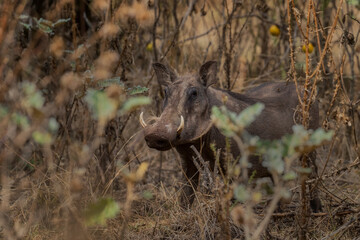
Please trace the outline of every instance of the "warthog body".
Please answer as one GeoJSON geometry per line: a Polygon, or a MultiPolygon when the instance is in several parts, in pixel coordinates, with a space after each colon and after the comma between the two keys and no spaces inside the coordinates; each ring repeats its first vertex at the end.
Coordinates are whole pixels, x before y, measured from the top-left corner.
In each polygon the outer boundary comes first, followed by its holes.
{"type": "MultiPolygon", "coordinates": [[[[230,111],[238,113],[257,102],[261,102],[266,106],[260,115],[246,130],[252,135],[256,135],[263,139],[278,139],[287,134],[291,133],[295,118],[294,114],[298,104],[298,98],[295,85],[290,83],[267,83],[248,91],[245,95],[211,87],[217,80],[217,63],[212,61],[204,64],[198,74],[190,74],[178,76],[169,68],[159,63],[153,65],[158,80],[165,90],[165,97],[162,115],[152,124],[146,124],[141,115],[140,120],[144,128],[145,139],[149,147],[164,151],[174,147],[178,152],[183,160],[183,166],[187,177],[191,182],[192,186],[188,185],[183,189],[188,203],[192,204],[194,192],[198,185],[199,173],[193,162],[194,153],[190,148],[191,144],[195,146],[205,160],[210,162],[210,167],[214,168],[215,158],[210,146],[214,142],[217,149],[225,149],[226,139],[213,124],[210,118],[212,106],[220,106],[225,104],[230,111]]],[[[271,175],[262,165],[258,157],[252,155],[249,160],[253,166],[249,169],[250,174],[256,170],[256,177],[267,177],[271,175]]],[[[318,125],[318,107],[315,103],[310,110],[310,118],[309,129],[316,129],[318,125]]],[[[231,143],[231,152],[235,158],[241,153],[235,143],[231,143]]],[[[321,205],[312,208],[316,211],[321,205]]]]}

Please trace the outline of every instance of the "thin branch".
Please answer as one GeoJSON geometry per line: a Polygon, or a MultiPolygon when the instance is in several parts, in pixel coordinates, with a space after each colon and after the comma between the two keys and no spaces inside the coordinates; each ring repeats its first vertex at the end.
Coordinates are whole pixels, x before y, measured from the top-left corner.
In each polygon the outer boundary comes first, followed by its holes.
{"type": "Polygon", "coordinates": [[[164,59],[170,50],[175,44],[175,42],[181,29],[185,23],[188,17],[193,9],[194,5],[196,4],[197,0],[192,0],[192,1],[189,6],[186,12],[181,21],[180,25],[177,27],[172,39],[171,43],[163,55],[160,60],[160,62],[164,59]]]}

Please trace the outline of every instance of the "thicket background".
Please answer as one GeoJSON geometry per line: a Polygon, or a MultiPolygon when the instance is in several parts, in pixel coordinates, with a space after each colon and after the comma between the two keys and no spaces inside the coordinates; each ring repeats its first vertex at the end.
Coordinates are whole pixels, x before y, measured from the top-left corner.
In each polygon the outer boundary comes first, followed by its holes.
{"type": "MultiPolygon", "coordinates": [[[[333,141],[318,150],[319,185],[325,213],[308,215],[306,237],[310,239],[359,239],[360,233],[359,206],[360,102],[360,46],[358,41],[360,30],[360,4],[358,0],[323,0],[315,1],[275,0],[271,1],[171,0],[126,1],[118,0],[3,0],[0,4],[0,162],[1,169],[0,204],[0,237],[5,239],[203,239],[244,238],[243,223],[256,225],[264,216],[263,210],[268,198],[264,197],[251,221],[238,219],[242,210],[224,218],[218,206],[225,199],[219,194],[208,195],[200,191],[195,205],[189,210],[180,209],[178,195],[183,183],[180,160],[175,151],[159,152],[146,147],[138,119],[140,110],[158,117],[161,109],[162,93],[151,67],[155,61],[170,64],[180,73],[196,71],[206,60],[217,60],[220,66],[219,71],[220,87],[240,92],[264,82],[294,80],[316,86],[316,98],[320,104],[322,128],[335,130],[333,141]],[[270,33],[271,25],[276,25],[278,34],[270,33]],[[314,46],[312,53],[305,46],[310,43],[314,46]]],[[[261,237],[265,239],[293,239],[299,237],[298,201],[294,200],[283,214],[274,215],[261,237]]]]}

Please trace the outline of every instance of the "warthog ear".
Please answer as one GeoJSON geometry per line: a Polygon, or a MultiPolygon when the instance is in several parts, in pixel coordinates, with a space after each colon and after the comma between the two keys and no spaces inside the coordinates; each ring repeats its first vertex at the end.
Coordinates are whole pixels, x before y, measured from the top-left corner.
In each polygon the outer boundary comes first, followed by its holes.
{"type": "Polygon", "coordinates": [[[166,86],[170,84],[175,80],[177,76],[175,72],[169,67],[168,67],[163,64],[159,63],[155,63],[152,65],[154,69],[158,80],[160,84],[166,86]]]}
{"type": "Polygon", "coordinates": [[[203,82],[204,86],[208,87],[211,85],[215,84],[217,81],[217,62],[215,61],[209,61],[202,65],[199,72],[201,81],[203,82]]]}

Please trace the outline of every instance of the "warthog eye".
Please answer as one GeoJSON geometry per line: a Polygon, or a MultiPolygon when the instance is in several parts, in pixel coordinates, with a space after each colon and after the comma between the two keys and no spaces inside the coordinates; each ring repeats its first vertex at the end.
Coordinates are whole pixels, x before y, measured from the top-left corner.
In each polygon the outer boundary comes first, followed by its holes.
{"type": "Polygon", "coordinates": [[[198,90],[195,88],[190,88],[187,93],[188,96],[190,100],[193,100],[197,98],[198,94],[198,90]]]}
{"type": "Polygon", "coordinates": [[[164,96],[167,97],[168,95],[168,89],[166,87],[164,90],[164,96]]]}
{"type": "Polygon", "coordinates": [[[168,92],[169,92],[167,88],[165,88],[164,91],[164,96],[163,107],[164,109],[167,104],[168,100],[168,92]]]}

